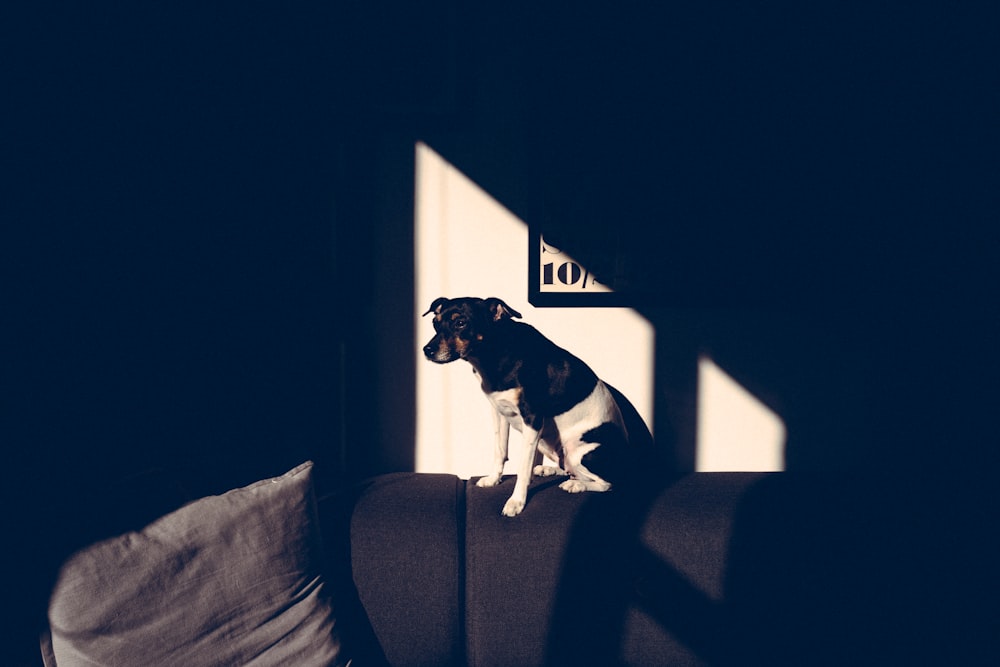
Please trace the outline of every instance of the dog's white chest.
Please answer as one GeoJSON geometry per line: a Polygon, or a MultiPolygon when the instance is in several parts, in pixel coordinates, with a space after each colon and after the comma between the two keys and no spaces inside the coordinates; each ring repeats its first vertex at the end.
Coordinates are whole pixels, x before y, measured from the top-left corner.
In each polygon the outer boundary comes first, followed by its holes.
{"type": "Polygon", "coordinates": [[[520,389],[516,388],[507,390],[489,393],[486,396],[496,411],[504,418],[518,431],[522,431],[523,421],[519,408],[521,393],[520,389]]]}

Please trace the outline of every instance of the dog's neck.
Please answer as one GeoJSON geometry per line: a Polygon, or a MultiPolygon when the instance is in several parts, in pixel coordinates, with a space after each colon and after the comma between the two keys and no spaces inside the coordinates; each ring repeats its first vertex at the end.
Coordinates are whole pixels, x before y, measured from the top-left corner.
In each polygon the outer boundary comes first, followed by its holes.
{"type": "Polygon", "coordinates": [[[489,348],[475,353],[465,357],[465,361],[472,365],[481,382],[484,391],[489,392],[506,388],[508,384],[512,384],[514,378],[523,361],[505,350],[489,348]]]}

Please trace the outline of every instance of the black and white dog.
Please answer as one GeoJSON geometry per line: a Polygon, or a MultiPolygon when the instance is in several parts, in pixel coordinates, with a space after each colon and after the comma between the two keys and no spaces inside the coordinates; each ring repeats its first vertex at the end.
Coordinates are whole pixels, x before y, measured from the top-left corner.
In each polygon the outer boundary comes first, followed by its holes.
{"type": "Polygon", "coordinates": [[[526,448],[522,464],[518,467],[515,486],[502,511],[505,516],[515,516],[523,511],[532,474],[543,476],[564,474],[570,477],[559,486],[570,493],[589,491],[603,492],[611,489],[611,483],[591,470],[598,462],[597,449],[602,447],[602,457],[624,458],[627,435],[621,412],[610,390],[583,361],[555,344],[530,325],[512,320],[522,316],[499,298],[441,298],[435,300],[425,314],[433,313],[434,336],[423,349],[426,359],[442,364],[462,359],[470,363],[481,382],[481,387],[494,408],[495,447],[492,472],[476,482],[481,488],[499,484],[508,454],[508,441],[510,425],[522,433],[526,448]],[[549,456],[559,467],[535,465],[539,453],[549,456]]]}

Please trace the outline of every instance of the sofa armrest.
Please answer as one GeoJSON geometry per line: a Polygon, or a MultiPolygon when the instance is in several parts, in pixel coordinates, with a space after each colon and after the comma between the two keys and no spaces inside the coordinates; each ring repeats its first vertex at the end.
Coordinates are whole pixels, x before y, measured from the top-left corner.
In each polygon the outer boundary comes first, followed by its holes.
{"type": "Polygon", "coordinates": [[[350,561],[357,594],[386,660],[391,665],[448,665],[463,663],[462,617],[462,581],[461,520],[464,516],[464,482],[456,477],[443,474],[400,473],[380,476],[367,484],[354,505],[350,521],[350,561]]]}

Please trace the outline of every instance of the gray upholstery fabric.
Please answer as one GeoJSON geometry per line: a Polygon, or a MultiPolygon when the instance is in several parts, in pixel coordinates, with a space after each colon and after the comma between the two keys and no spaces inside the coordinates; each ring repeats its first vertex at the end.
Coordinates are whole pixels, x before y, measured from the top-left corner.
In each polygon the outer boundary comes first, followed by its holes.
{"type": "Polygon", "coordinates": [[[686,477],[659,490],[617,489],[605,494],[569,494],[558,488],[559,479],[534,481],[524,513],[510,520],[499,513],[514,481],[509,478],[493,489],[480,489],[470,482],[467,498],[467,608],[468,664],[480,667],[587,664],[640,666],[709,664],[716,658],[712,635],[725,624],[720,604],[732,516],[744,490],[762,477],[753,473],[686,477]]]}
{"type": "Polygon", "coordinates": [[[358,597],[368,613],[368,620],[389,664],[396,666],[441,666],[462,663],[461,621],[462,557],[460,550],[464,482],[451,475],[401,473],[378,477],[361,494],[354,507],[350,530],[352,568],[358,597]]]}
{"type": "Polygon", "coordinates": [[[466,561],[468,585],[466,598],[467,610],[468,664],[473,665],[517,665],[521,667],[545,664],[545,652],[552,629],[556,589],[561,580],[565,551],[571,532],[573,520],[585,496],[573,496],[554,487],[554,480],[536,481],[531,487],[526,507],[520,515],[512,518],[501,516],[501,510],[514,484],[513,478],[506,478],[499,486],[487,489],[479,488],[470,481],[467,496],[466,561]]]}
{"type": "MultiPolygon", "coordinates": [[[[508,477],[496,488],[482,489],[449,475],[404,473],[381,476],[321,500],[327,578],[337,603],[336,634],[355,667],[472,665],[478,667],[728,665],[993,664],[978,658],[994,647],[983,605],[966,605],[970,591],[986,604],[996,597],[976,577],[995,562],[972,527],[984,511],[981,504],[965,503],[968,513],[940,512],[945,492],[925,482],[889,483],[884,476],[771,473],[698,473],[662,480],[651,486],[619,484],[609,493],[568,494],[557,487],[561,479],[535,479],[523,514],[510,519],[499,514],[515,482],[508,477]]],[[[176,610],[199,609],[207,600],[185,604],[160,576],[151,579],[160,590],[134,583],[135,575],[118,556],[127,545],[115,539],[63,573],[52,617],[57,644],[105,651],[97,664],[216,664],[168,659],[119,662],[118,655],[137,656],[136,645],[107,646],[143,626],[141,614],[163,610],[163,634],[184,631],[194,620],[176,610]],[[116,610],[123,610],[131,626],[119,628],[116,610]],[[102,572],[97,590],[89,569],[102,572]]],[[[279,494],[256,508],[265,518],[213,521],[203,548],[231,550],[257,522],[269,527],[262,552],[302,561],[303,573],[313,572],[314,528],[287,519],[301,514],[301,496],[279,494]]],[[[211,569],[215,576],[243,582],[242,595],[270,588],[249,585],[257,571],[262,585],[275,569],[211,569]]],[[[310,640],[329,635],[327,621],[285,625],[307,629],[310,640]]],[[[282,484],[249,487],[256,494],[286,487],[282,484]]],[[[144,543],[138,554],[155,553],[160,547],[144,543]]],[[[280,657],[250,664],[282,664],[280,657]]],[[[152,639],[142,650],[158,649],[152,639]]],[[[144,530],[131,540],[150,538],[144,530]]]]}
{"type": "Polygon", "coordinates": [[[203,498],[163,517],[140,530],[109,539],[78,552],[63,565],[49,607],[50,637],[43,644],[43,657],[49,667],[93,666],[182,667],[249,665],[299,667],[303,665],[344,665],[330,597],[321,568],[323,559],[311,479],[312,463],[306,463],[283,475],[220,495],[203,498]]]}

